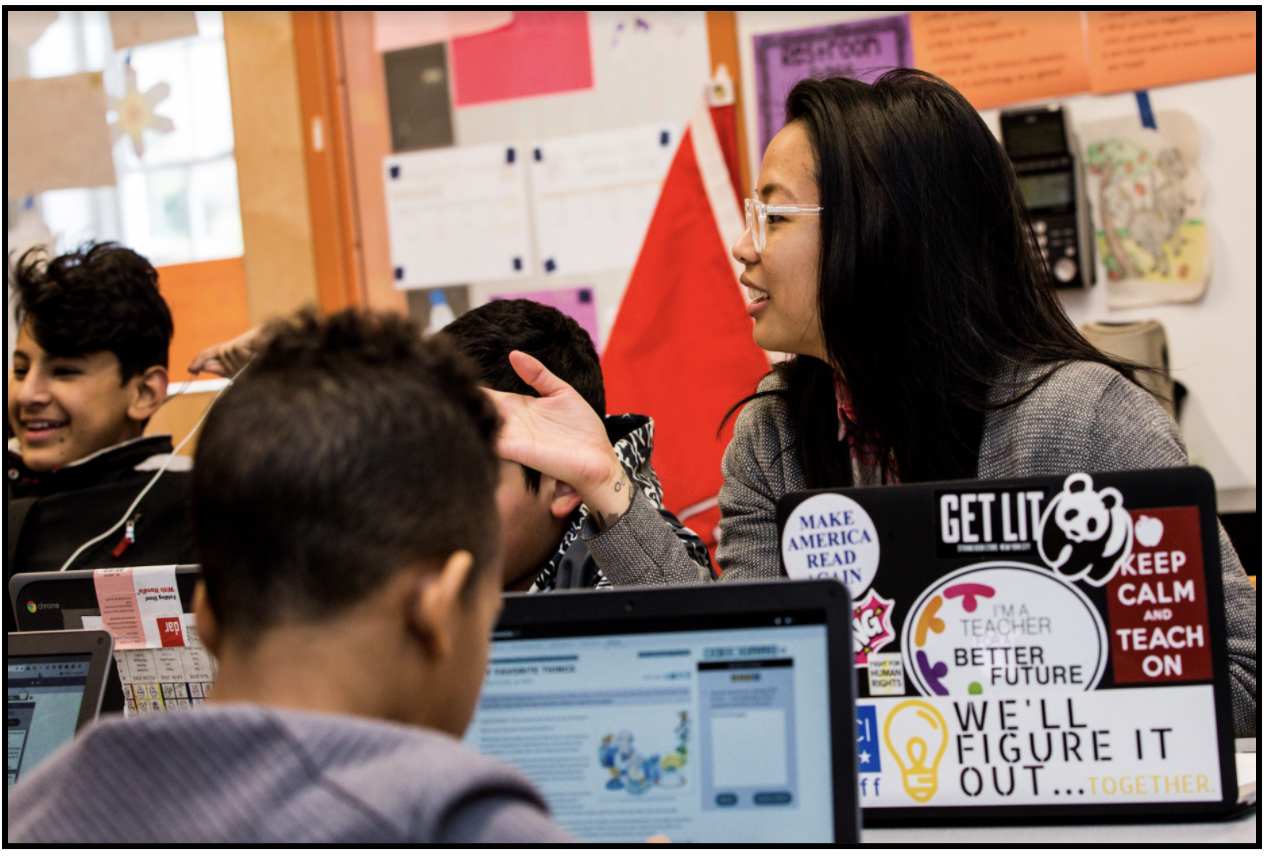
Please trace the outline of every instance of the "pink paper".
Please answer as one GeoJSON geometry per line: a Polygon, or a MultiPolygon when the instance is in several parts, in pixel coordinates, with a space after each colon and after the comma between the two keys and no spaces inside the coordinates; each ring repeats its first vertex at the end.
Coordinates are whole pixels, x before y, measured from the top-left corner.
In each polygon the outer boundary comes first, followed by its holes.
{"type": "Polygon", "coordinates": [[[514,19],[514,12],[501,10],[486,11],[474,10],[437,11],[431,10],[379,10],[374,12],[374,39],[376,52],[383,52],[447,41],[456,38],[490,32],[511,25],[514,19]]]}
{"type": "Polygon", "coordinates": [[[138,604],[132,568],[116,569],[97,569],[94,574],[94,584],[103,627],[114,636],[116,649],[146,648],[147,641],[138,604]]]}
{"type": "Polygon", "coordinates": [[[494,295],[491,300],[508,299],[525,299],[553,307],[576,320],[582,328],[587,331],[600,353],[595,293],[593,289],[588,287],[577,288],[556,289],[494,295]]]}
{"type": "Polygon", "coordinates": [[[593,88],[593,74],[587,11],[522,11],[515,13],[513,25],[497,31],[451,41],[450,56],[454,93],[454,105],[458,107],[593,88]]]}

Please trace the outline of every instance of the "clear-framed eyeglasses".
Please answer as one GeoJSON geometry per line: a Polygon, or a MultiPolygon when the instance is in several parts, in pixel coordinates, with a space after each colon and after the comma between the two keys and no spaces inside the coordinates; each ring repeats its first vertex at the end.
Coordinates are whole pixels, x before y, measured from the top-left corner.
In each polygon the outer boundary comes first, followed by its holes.
{"type": "Polygon", "coordinates": [[[784,216],[789,215],[817,215],[824,209],[820,206],[768,205],[762,202],[757,198],[747,198],[744,202],[747,231],[751,233],[755,250],[758,254],[764,251],[766,243],[767,222],[770,215],[784,216]]]}

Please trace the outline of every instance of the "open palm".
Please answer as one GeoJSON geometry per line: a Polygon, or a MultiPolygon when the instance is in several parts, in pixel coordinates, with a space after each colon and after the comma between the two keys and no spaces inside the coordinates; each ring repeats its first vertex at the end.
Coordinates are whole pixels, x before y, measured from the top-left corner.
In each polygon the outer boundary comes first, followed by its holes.
{"type": "Polygon", "coordinates": [[[607,435],[602,418],[572,387],[553,374],[538,359],[519,351],[512,351],[509,358],[517,374],[540,394],[540,398],[488,390],[504,422],[497,448],[500,456],[536,470],[571,485],[583,494],[590,488],[599,486],[619,472],[619,464],[607,435]]]}

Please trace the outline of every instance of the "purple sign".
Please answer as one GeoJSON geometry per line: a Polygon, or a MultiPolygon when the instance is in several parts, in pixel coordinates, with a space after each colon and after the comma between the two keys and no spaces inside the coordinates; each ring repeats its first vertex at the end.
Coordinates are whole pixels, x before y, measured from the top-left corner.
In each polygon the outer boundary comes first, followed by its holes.
{"type": "Polygon", "coordinates": [[[786,96],[798,81],[811,77],[846,76],[869,82],[891,67],[911,67],[913,60],[909,18],[906,14],[793,31],[754,36],[756,93],[759,118],[760,152],[762,156],[770,140],[784,125],[786,96]]]}
{"type": "Polygon", "coordinates": [[[601,350],[599,343],[597,314],[594,290],[589,287],[578,287],[492,295],[490,300],[515,299],[526,299],[558,309],[578,322],[581,327],[590,335],[596,349],[601,350]]]}

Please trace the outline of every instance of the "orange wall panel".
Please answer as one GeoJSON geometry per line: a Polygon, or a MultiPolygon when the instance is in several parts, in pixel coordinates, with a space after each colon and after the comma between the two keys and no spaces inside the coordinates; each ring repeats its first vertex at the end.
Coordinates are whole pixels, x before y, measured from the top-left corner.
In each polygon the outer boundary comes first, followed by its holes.
{"type": "Polygon", "coordinates": [[[243,258],[237,257],[217,260],[159,267],[159,288],[172,313],[175,331],[170,351],[170,379],[174,384],[191,377],[186,369],[193,357],[208,346],[234,338],[250,328],[243,258]]]}

